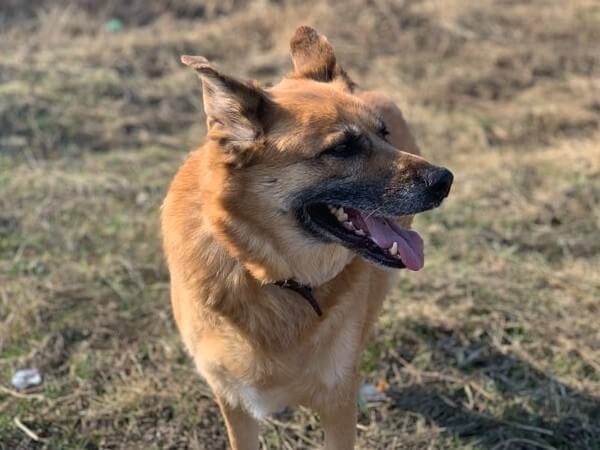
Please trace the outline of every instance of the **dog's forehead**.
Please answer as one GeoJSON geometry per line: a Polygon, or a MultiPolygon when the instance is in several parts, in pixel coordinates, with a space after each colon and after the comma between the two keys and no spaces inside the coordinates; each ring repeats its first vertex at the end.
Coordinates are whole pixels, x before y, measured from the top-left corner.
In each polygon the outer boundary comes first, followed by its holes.
{"type": "Polygon", "coordinates": [[[301,79],[297,80],[293,79],[284,81],[273,87],[270,91],[273,98],[287,113],[287,117],[294,121],[299,125],[316,126],[321,129],[324,127],[335,126],[341,122],[376,124],[378,120],[377,115],[357,97],[333,84],[301,79]]]}
{"type": "Polygon", "coordinates": [[[351,130],[358,132],[369,130],[376,131],[381,129],[383,123],[378,115],[366,104],[359,98],[346,91],[326,83],[308,80],[289,80],[273,87],[269,91],[274,102],[279,106],[278,113],[270,117],[272,121],[269,127],[268,138],[277,154],[284,150],[287,155],[294,152],[303,157],[310,157],[317,153],[334,141],[341,135],[351,130]]]}

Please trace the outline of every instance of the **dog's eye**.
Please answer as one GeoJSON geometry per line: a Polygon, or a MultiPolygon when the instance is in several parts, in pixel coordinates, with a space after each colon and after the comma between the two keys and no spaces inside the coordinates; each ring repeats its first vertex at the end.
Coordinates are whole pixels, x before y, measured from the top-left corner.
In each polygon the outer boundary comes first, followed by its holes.
{"type": "Polygon", "coordinates": [[[357,155],[361,152],[361,148],[359,145],[355,145],[347,143],[343,143],[334,146],[321,152],[320,156],[329,156],[339,158],[349,158],[357,155]]]}
{"type": "Polygon", "coordinates": [[[386,140],[390,133],[385,123],[382,123],[380,128],[378,131],[379,136],[386,140]]]}

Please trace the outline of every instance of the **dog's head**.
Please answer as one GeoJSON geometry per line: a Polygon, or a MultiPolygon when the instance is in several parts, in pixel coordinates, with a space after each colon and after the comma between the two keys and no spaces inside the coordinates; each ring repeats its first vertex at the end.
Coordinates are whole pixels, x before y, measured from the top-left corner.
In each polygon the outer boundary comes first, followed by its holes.
{"type": "Polygon", "coordinates": [[[354,84],[337,63],[333,49],[327,40],[311,28],[301,26],[290,41],[294,71],[273,88],[265,89],[252,82],[241,81],[221,73],[202,57],[183,56],[182,61],[196,70],[202,80],[204,105],[207,118],[209,143],[204,147],[207,175],[203,183],[205,196],[204,207],[210,208],[211,229],[221,242],[259,279],[266,282],[289,278],[307,283],[318,284],[332,277],[344,267],[355,253],[380,266],[418,270],[423,266],[423,242],[417,233],[400,225],[411,223],[401,219],[437,207],[449,193],[453,175],[448,170],[431,165],[423,159],[391,144],[387,137],[395,123],[386,123],[386,113],[354,93],[354,84]]]}

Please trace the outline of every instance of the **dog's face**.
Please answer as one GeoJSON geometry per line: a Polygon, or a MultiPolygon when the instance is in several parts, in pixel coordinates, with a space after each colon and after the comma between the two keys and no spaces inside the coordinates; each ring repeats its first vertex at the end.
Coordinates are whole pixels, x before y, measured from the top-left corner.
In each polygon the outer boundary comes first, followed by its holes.
{"type": "Polygon", "coordinates": [[[265,281],[289,278],[315,284],[334,276],[355,253],[380,266],[418,270],[423,266],[423,242],[417,233],[401,226],[398,219],[437,207],[448,194],[452,181],[452,174],[394,146],[387,139],[389,125],[377,110],[352,93],[352,83],[336,63],[333,50],[326,39],[308,27],[301,27],[292,39],[291,47],[295,71],[268,91],[221,74],[200,57],[182,57],[183,62],[195,68],[202,78],[210,141],[206,149],[213,173],[207,191],[210,198],[212,225],[216,234],[235,256],[241,259],[256,277],[265,281]]]}

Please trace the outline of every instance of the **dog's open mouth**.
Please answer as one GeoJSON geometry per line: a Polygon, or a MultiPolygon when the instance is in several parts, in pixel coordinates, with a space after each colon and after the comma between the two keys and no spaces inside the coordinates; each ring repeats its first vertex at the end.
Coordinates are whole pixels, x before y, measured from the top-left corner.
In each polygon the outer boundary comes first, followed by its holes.
{"type": "Polygon", "coordinates": [[[341,207],[319,203],[307,206],[305,210],[314,231],[336,239],[345,246],[367,258],[377,263],[394,268],[406,268],[416,271],[421,269],[424,263],[423,240],[417,232],[401,227],[392,219],[365,213],[348,207],[341,207]]]}

